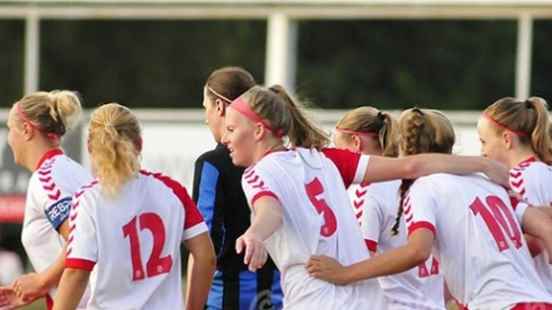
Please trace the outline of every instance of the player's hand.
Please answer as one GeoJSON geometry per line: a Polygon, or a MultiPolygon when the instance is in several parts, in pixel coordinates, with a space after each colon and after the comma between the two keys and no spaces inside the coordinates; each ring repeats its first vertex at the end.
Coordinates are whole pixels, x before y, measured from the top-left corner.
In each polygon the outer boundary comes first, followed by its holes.
{"type": "Polygon", "coordinates": [[[345,269],[338,261],[332,258],[325,256],[311,256],[307,264],[307,270],[311,276],[337,285],[347,285],[346,281],[343,276],[345,269]]]}
{"type": "Polygon", "coordinates": [[[19,308],[29,303],[30,303],[30,301],[26,302],[22,299],[17,297],[17,296],[13,288],[9,287],[0,287],[0,310],[10,310],[19,308]]]}
{"type": "Polygon", "coordinates": [[[12,286],[18,298],[20,298],[23,300],[34,300],[41,297],[45,296],[48,292],[48,287],[46,286],[41,274],[34,273],[30,273],[22,276],[17,279],[13,282],[12,286]]]}
{"type": "Polygon", "coordinates": [[[487,160],[487,167],[484,172],[491,181],[500,185],[510,188],[509,179],[509,169],[504,165],[496,161],[492,160],[487,160]]]}
{"type": "Polygon", "coordinates": [[[244,260],[244,264],[248,265],[250,271],[254,272],[259,269],[265,264],[268,258],[267,252],[261,240],[254,235],[247,232],[236,240],[236,252],[240,255],[245,248],[244,260]]]}

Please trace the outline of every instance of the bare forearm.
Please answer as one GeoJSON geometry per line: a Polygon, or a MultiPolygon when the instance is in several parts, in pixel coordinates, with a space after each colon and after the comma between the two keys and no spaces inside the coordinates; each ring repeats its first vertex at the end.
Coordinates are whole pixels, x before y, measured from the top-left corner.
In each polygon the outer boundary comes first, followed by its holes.
{"type": "Polygon", "coordinates": [[[85,291],[88,281],[90,272],[82,270],[68,268],[64,271],[54,303],[54,310],[71,310],[76,309],[85,291]]]}
{"type": "Polygon", "coordinates": [[[406,245],[383,253],[379,253],[376,256],[349,266],[345,270],[344,276],[347,284],[367,279],[399,273],[410,269],[425,261],[425,259],[421,259],[419,255],[410,250],[406,245]]]}
{"type": "Polygon", "coordinates": [[[282,224],[282,214],[281,207],[277,206],[267,205],[262,205],[256,208],[255,217],[250,227],[246,233],[248,234],[252,234],[256,236],[263,241],[272,235],[282,224]]]}
{"type": "Polygon", "coordinates": [[[413,173],[409,178],[415,178],[430,174],[439,173],[466,174],[480,172],[486,172],[488,166],[488,160],[478,156],[457,156],[445,154],[422,154],[411,157],[413,160],[417,161],[413,173]]]}

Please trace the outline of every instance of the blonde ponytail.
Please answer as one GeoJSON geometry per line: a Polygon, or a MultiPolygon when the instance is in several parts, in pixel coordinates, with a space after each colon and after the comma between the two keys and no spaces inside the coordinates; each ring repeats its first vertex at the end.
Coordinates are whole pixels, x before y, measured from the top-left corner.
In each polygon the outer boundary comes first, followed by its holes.
{"type": "Polygon", "coordinates": [[[542,161],[550,165],[552,164],[552,139],[549,134],[551,129],[550,118],[548,113],[547,104],[544,99],[537,97],[528,98],[528,104],[532,105],[533,109],[535,110],[536,116],[535,126],[531,134],[531,146],[533,150],[542,161]]]}
{"type": "Polygon", "coordinates": [[[140,168],[141,134],[141,130],[138,121],[132,112],[127,108],[121,105],[114,103],[109,103],[98,108],[92,113],[89,131],[89,150],[93,167],[103,191],[110,196],[115,196],[120,190],[122,186],[137,174],[140,168]]]}

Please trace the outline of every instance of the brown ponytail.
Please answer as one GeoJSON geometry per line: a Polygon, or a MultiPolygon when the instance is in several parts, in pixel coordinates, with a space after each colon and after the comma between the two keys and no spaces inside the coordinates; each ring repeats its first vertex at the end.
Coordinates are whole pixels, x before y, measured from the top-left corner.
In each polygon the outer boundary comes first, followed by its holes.
{"type": "MultiPolygon", "coordinates": [[[[452,124],[441,112],[434,110],[421,110],[417,108],[413,108],[403,112],[399,120],[400,144],[400,152],[402,156],[433,152],[451,154],[455,141],[455,136],[452,124]]],[[[392,234],[396,235],[400,226],[400,220],[402,216],[404,200],[409,189],[415,181],[415,179],[406,179],[402,181],[399,191],[400,197],[399,206],[395,223],[392,229],[392,234]]]]}
{"type": "Polygon", "coordinates": [[[269,121],[273,129],[282,133],[288,136],[291,147],[300,147],[321,149],[329,144],[329,136],[320,128],[308,119],[299,104],[290,96],[287,93],[283,87],[279,85],[274,85],[268,89],[260,86],[255,86],[246,92],[242,97],[259,116],[269,121]]]}
{"type": "MultiPolygon", "coordinates": [[[[378,137],[378,142],[384,156],[395,157],[398,155],[398,148],[396,139],[397,135],[397,123],[389,113],[384,113],[373,107],[367,106],[357,108],[346,113],[341,120],[337,123],[336,127],[342,129],[350,130],[355,132],[372,133],[376,133],[378,137]]],[[[350,136],[350,134],[345,133],[345,134],[350,136]]]]}
{"type": "MultiPolygon", "coordinates": [[[[537,97],[532,97],[524,101],[521,101],[511,97],[506,97],[497,101],[485,109],[483,113],[497,123],[516,133],[521,144],[530,145],[532,149],[542,161],[550,165],[552,164],[552,140],[550,136],[551,126],[547,103],[543,98],[537,97]]],[[[500,133],[507,129],[496,126],[497,133],[500,133]]]]}

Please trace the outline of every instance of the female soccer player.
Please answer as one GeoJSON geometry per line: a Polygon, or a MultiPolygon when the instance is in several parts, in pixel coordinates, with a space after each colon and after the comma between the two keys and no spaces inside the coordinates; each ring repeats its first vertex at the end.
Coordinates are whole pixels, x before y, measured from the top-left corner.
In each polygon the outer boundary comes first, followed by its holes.
{"type": "Polygon", "coordinates": [[[70,231],[65,268],[54,304],[54,309],[75,309],[90,278],[91,284],[91,296],[87,307],[95,309],[184,309],[182,297],[180,243],[184,242],[194,259],[194,267],[188,276],[196,281],[188,284],[187,309],[202,309],[205,303],[215,266],[214,250],[202,218],[186,191],[179,183],[164,175],[140,170],[140,154],[142,143],[140,126],[134,114],[124,106],[112,103],[101,106],[91,116],[88,138],[88,145],[93,171],[97,179],[84,186],[74,196],[70,217],[70,231]]]}
{"type": "Polygon", "coordinates": [[[65,155],[60,148],[60,140],[64,135],[77,121],[81,111],[80,100],[75,93],[68,91],[53,91],[51,92],[39,92],[26,96],[15,103],[9,113],[7,125],[8,129],[8,143],[13,153],[15,163],[32,172],[27,192],[22,237],[23,245],[36,273],[26,274],[15,281],[5,294],[10,297],[8,303],[21,305],[45,296],[48,308],[52,308],[52,299],[55,294],[55,289],[63,271],[64,240],[68,235],[68,219],[72,195],[84,184],[90,182],[91,176],[83,167],[65,155]]]}
{"type": "MultiPolygon", "coordinates": [[[[403,222],[396,228],[396,232],[392,233],[398,208],[400,180],[386,182],[352,185],[348,190],[353,210],[361,225],[361,229],[364,240],[371,253],[382,252],[399,247],[407,243],[407,237],[403,222]]],[[[373,107],[361,107],[346,113],[336,126],[335,141],[336,148],[347,149],[367,155],[381,155],[393,157],[397,155],[397,124],[390,114],[384,113],[373,107]]],[[[431,257],[418,266],[399,274],[383,277],[379,279],[388,303],[388,309],[444,309],[444,283],[436,258],[431,257]]]]}
{"type": "MultiPolygon", "coordinates": [[[[546,103],[544,99],[536,97],[523,101],[507,97],[497,101],[485,109],[478,123],[478,130],[482,148],[481,152],[483,156],[500,161],[510,168],[510,188],[524,201],[535,206],[545,206],[545,210],[550,212],[552,203],[552,191],[550,187],[552,180],[552,143],[549,133],[551,127],[546,103]]],[[[531,247],[536,250],[534,258],[537,270],[549,292],[552,293],[552,268],[549,263],[549,257],[546,251],[542,252],[539,248],[538,241],[527,239],[537,247],[531,247]]]]}
{"type": "MultiPolygon", "coordinates": [[[[477,175],[458,176],[447,174],[436,174],[414,180],[403,180],[401,187],[401,202],[397,221],[405,221],[409,237],[406,245],[345,268],[331,258],[315,256],[309,261],[308,270],[314,277],[342,284],[405,271],[427,260],[433,251],[438,257],[448,286],[452,295],[469,309],[552,309],[552,297],[545,290],[532,264],[528,249],[521,232],[520,221],[526,232],[544,240],[547,250],[552,252],[552,220],[538,210],[521,203],[512,206],[507,192],[502,188],[477,175]]],[[[445,116],[437,111],[410,109],[402,113],[399,123],[400,133],[400,154],[407,155],[434,152],[451,153],[455,138],[452,125],[445,116]]]]}
{"type": "MultiPolygon", "coordinates": [[[[248,271],[243,261],[243,254],[237,254],[234,247],[237,238],[245,232],[250,224],[250,211],[241,186],[241,179],[244,169],[233,164],[226,147],[220,143],[224,128],[224,119],[228,105],[238,97],[256,84],[251,74],[242,68],[234,67],[226,67],[214,71],[208,78],[204,87],[204,105],[206,122],[217,144],[216,148],[203,154],[196,160],[195,167],[193,197],[208,226],[217,254],[217,267],[207,303],[207,309],[241,309],[245,310],[277,308],[282,308],[282,296],[279,273],[271,260],[260,269],[255,272],[248,271]]],[[[193,265],[193,258],[187,261],[193,265]]]]}
{"type": "Polygon", "coordinates": [[[283,276],[282,285],[286,307],[305,307],[325,309],[367,307],[378,309],[381,296],[379,285],[372,281],[344,288],[340,288],[314,279],[307,274],[305,266],[310,255],[326,253],[342,262],[354,262],[366,258],[368,254],[353,214],[342,207],[349,204],[344,184],[386,180],[403,177],[417,177],[424,174],[442,171],[461,172],[478,171],[484,167],[493,175],[505,182],[507,172],[492,162],[477,158],[453,157],[449,155],[429,154],[403,159],[361,156],[357,153],[340,150],[324,149],[329,140],[323,131],[306,119],[296,102],[290,98],[282,87],[275,86],[268,89],[256,86],[232,102],[227,112],[225,123],[226,130],[223,141],[229,149],[233,164],[250,167],[242,177],[242,185],[254,214],[254,220],[247,232],[236,241],[237,252],[245,251],[244,261],[252,268],[261,267],[266,257],[263,241],[283,276]],[[289,141],[290,150],[283,145],[285,135],[289,141]]]}

